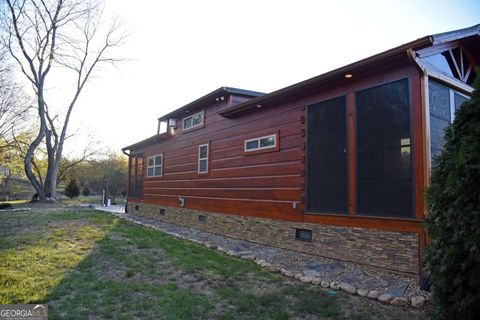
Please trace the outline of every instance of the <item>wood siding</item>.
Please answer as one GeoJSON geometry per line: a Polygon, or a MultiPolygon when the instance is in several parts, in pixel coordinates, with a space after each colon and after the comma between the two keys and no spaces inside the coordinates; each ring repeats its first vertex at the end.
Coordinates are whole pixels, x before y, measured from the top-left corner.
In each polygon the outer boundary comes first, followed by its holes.
{"type": "Polygon", "coordinates": [[[178,115],[177,120],[178,128],[173,136],[155,144],[135,151],[144,153],[145,157],[164,153],[163,177],[144,178],[143,199],[129,199],[152,204],[179,207],[179,197],[185,197],[185,207],[198,210],[295,221],[358,227],[370,227],[388,230],[409,231],[423,233],[421,222],[424,212],[423,142],[422,105],[420,89],[420,76],[417,70],[406,61],[385,64],[361,75],[355,75],[353,79],[340,79],[336,82],[327,83],[323,87],[286,97],[281,100],[229,118],[218,115],[217,111],[225,108],[227,101],[205,106],[205,127],[182,133],[181,121],[187,114],[178,115]],[[356,91],[395,80],[408,77],[411,89],[412,129],[414,140],[414,152],[412,164],[414,171],[415,218],[407,219],[357,216],[355,208],[355,119],[354,96],[356,91]],[[346,95],[348,109],[348,191],[349,206],[347,215],[309,214],[304,212],[305,192],[306,131],[305,110],[307,105],[340,95],[346,95]],[[254,138],[278,133],[278,150],[249,155],[244,153],[244,140],[254,138]],[[209,173],[198,174],[198,146],[209,142],[209,173]]]}

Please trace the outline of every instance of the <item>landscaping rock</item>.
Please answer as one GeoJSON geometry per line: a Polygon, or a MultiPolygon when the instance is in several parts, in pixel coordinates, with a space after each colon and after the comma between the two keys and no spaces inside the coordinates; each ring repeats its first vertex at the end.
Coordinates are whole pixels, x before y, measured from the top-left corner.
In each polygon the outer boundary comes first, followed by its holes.
{"type": "Polygon", "coordinates": [[[421,296],[415,296],[411,298],[411,305],[416,308],[422,308],[424,306],[425,302],[425,298],[421,296]]]}
{"type": "Polygon", "coordinates": [[[279,268],[275,266],[271,265],[267,267],[267,270],[270,272],[274,273],[278,273],[280,272],[280,268],[279,268]]]}
{"type": "Polygon", "coordinates": [[[198,280],[194,277],[190,275],[184,275],[182,278],[183,281],[187,283],[193,283],[197,281],[198,280]]]}
{"type": "Polygon", "coordinates": [[[400,306],[404,306],[408,304],[408,302],[406,298],[400,297],[395,297],[390,303],[390,304],[400,306]]]}
{"type": "Polygon", "coordinates": [[[262,268],[265,264],[266,263],[265,260],[261,259],[259,259],[255,261],[256,264],[262,266],[262,268]]]}
{"type": "Polygon", "coordinates": [[[341,283],[340,286],[341,290],[345,291],[346,292],[351,294],[355,294],[356,292],[356,288],[352,285],[348,283],[341,283]]]}
{"type": "Polygon", "coordinates": [[[340,288],[340,283],[336,282],[337,281],[332,281],[330,284],[330,288],[334,289],[335,290],[339,290],[340,288]]]}
{"type": "Polygon", "coordinates": [[[357,289],[357,295],[364,297],[367,296],[368,292],[367,290],[361,289],[357,289]]]}
{"type": "Polygon", "coordinates": [[[319,278],[315,278],[312,280],[312,284],[316,285],[320,285],[321,283],[321,279],[319,278]]]}
{"type": "Polygon", "coordinates": [[[242,259],[250,261],[254,261],[256,257],[254,256],[256,255],[251,254],[253,255],[245,255],[241,257],[242,259]]]}
{"type": "Polygon", "coordinates": [[[322,287],[327,288],[330,286],[329,282],[325,281],[321,281],[321,283],[320,283],[322,287]]]}
{"type": "Polygon", "coordinates": [[[389,303],[394,299],[394,296],[390,294],[383,294],[379,296],[378,299],[380,302],[389,303]]]}
{"type": "Polygon", "coordinates": [[[380,292],[376,290],[373,290],[368,293],[367,298],[372,299],[378,299],[380,295],[380,292]]]}
{"type": "Polygon", "coordinates": [[[390,294],[396,297],[402,297],[405,292],[406,288],[407,290],[407,285],[403,285],[405,286],[400,286],[387,291],[384,293],[390,294]]]}
{"type": "Polygon", "coordinates": [[[313,270],[309,269],[311,270],[307,270],[303,271],[303,275],[307,277],[311,277],[313,278],[317,277],[319,273],[317,271],[313,270]]]}
{"type": "Polygon", "coordinates": [[[302,276],[300,279],[301,282],[306,283],[313,283],[311,282],[315,279],[312,277],[302,276]]]}

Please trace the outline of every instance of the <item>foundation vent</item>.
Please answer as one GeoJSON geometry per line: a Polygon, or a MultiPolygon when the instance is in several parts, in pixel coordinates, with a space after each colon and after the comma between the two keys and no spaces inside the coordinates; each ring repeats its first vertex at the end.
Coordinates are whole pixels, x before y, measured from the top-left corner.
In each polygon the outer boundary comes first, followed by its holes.
{"type": "Polygon", "coordinates": [[[311,242],[312,240],[312,230],[304,229],[296,229],[295,234],[295,239],[301,241],[306,241],[311,242]]]}

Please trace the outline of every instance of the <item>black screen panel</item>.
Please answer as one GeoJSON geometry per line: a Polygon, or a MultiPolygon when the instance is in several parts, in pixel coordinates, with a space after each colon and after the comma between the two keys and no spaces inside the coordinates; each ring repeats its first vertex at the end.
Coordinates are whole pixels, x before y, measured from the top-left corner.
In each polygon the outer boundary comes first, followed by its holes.
{"type": "Polygon", "coordinates": [[[309,106],[307,126],[308,130],[307,165],[308,174],[307,183],[307,210],[311,212],[336,213],[347,214],[347,153],[346,96],[340,97],[320,102],[309,106]]]}
{"type": "Polygon", "coordinates": [[[356,92],[356,140],[357,146],[356,150],[357,188],[357,213],[367,215],[397,217],[409,217],[413,215],[411,135],[411,124],[409,94],[409,83],[407,78],[376,87],[356,92]]]}

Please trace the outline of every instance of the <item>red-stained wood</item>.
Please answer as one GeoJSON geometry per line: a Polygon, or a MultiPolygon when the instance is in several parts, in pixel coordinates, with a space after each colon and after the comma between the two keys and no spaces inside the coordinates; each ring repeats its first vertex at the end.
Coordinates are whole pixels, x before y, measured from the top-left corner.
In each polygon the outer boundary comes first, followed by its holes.
{"type": "MultiPolygon", "coordinates": [[[[297,205],[297,209],[293,209],[291,202],[257,201],[245,199],[241,200],[237,199],[205,198],[186,198],[186,203],[185,208],[206,211],[251,217],[275,219],[284,221],[323,224],[352,227],[370,228],[383,230],[420,233],[424,231],[420,221],[411,219],[410,220],[400,219],[357,216],[343,215],[325,215],[299,214],[302,209],[301,205],[297,205]]],[[[151,196],[147,195],[144,202],[149,204],[162,205],[174,207],[179,207],[179,202],[178,197],[172,196],[151,196]]],[[[131,203],[141,203],[143,202],[130,199],[131,203]]]]}
{"type": "Polygon", "coordinates": [[[190,179],[162,180],[146,181],[144,182],[145,188],[153,188],[157,187],[172,188],[189,188],[187,187],[198,188],[220,187],[223,188],[257,188],[261,187],[266,188],[281,188],[290,187],[293,185],[299,185],[303,183],[303,178],[299,175],[278,175],[276,176],[252,176],[232,178],[215,178],[207,177],[209,178],[190,179]]]}
{"type": "Polygon", "coordinates": [[[422,109],[424,108],[422,96],[421,80],[420,75],[421,74],[411,75],[411,83],[413,119],[413,140],[414,150],[413,154],[414,174],[415,214],[417,219],[424,219],[425,188],[426,189],[424,177],[424,160],[424,129],[423,125],[424,121],[422,118],[424,113],[422,109]]]}
{"type": "Polygon", "coordinates": [[[144,196],[157,195],[173,196],[218,198],[241,199],[273,200],[290,201],[299,201],[299,195],[300,191],[299,188],[285,189],[287,188],[280,188],[276,189],[272,188],[214,188],[215,187],[207,188],[154,188],[144,187],[144,196]]]}
{"type": "Polygon", "coordinates": [[[420,222],[423,217],[423,163],[422,128],[421,101],[418,71],[406,62],[396,62],[388,66],[383,65],[362,75],[354,75],[354,79],[347,79],[318,90],[310,89],[303,94],[296,94],[276,102],[273,106],[256,109],[230,118],[224,118],[217,114],[218,107],[205,107],[205,127],[200,129],[174,135],[156,144],[135,151],[145,153],[145,157],[164,153],[163,177],[144,178],[144,202],[159,205],[178,206],[178,196],[186,198],[186,208],[198,210],[301,222],[322,223],[335,225],[415,232],[423,231],[420,222]],[[354,97],[355,91],[406,77],[410,79],[412,88],[413,127],[414,137],[415,219],[397,219],[364,217],[355,214],[356,191],[355,186],[355,130],[354,97]],[[306,135],[305,106],[341,95],[347,95],[348,115],[348,212],[344,215],[310,214],[304,213],[305,191],[308,174],[305,170],[306,152],[306,135]],[[245,155],[243,148],[246,139],[268,135],[278,131],[279,148],[273,152],[245,155]],[[198,146],[209,142],[209,171],[206,175],[198,174],[198,146]],[[297,202],[294,210],[292,202],[297,202]]]}

